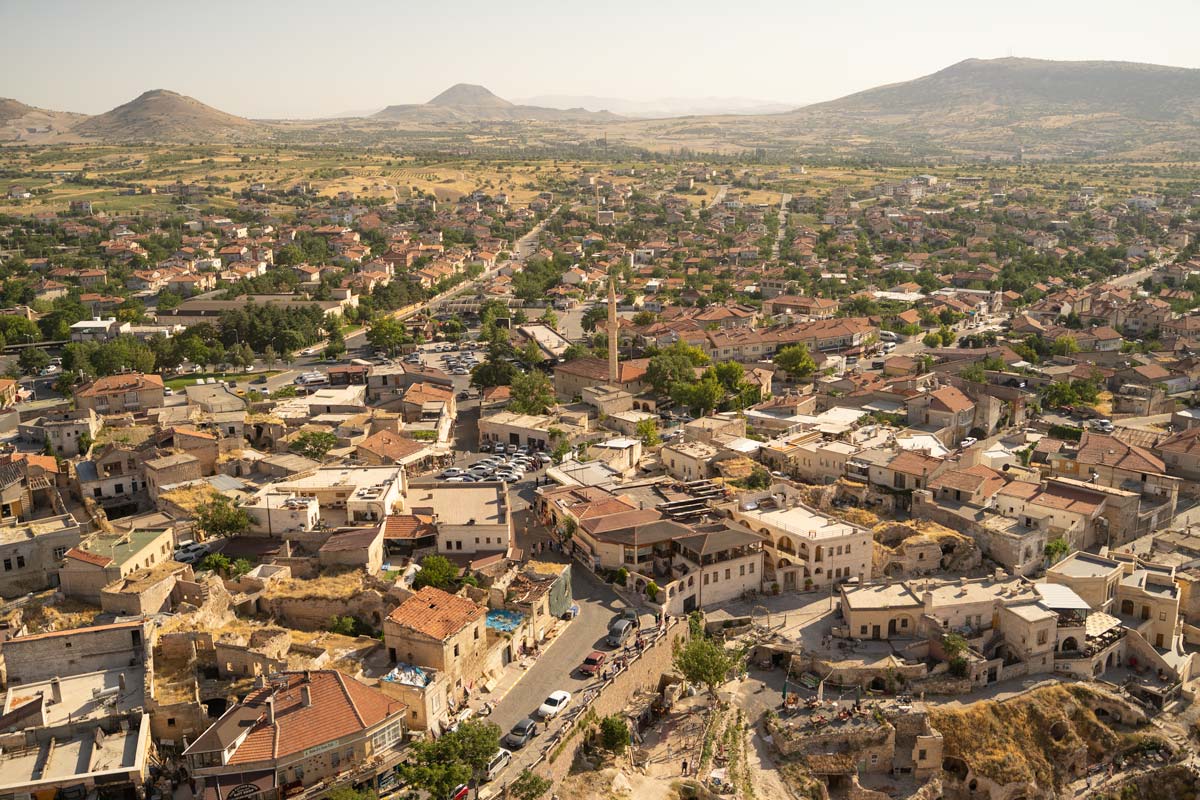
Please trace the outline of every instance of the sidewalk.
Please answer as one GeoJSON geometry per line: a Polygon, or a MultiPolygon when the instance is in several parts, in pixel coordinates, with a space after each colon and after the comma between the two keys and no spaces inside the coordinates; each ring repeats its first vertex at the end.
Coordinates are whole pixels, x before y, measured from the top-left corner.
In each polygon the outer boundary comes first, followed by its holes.
{"type": "Polygon", "coordinates": [[[558,620],[552,629],[552,635],[541,647],[537,654],[525,656],[508,664],[504,669],[494,688],[490,692],[484,689],[473,697],[466,705],[476,713],[486,703],[490,703],[494,706],[499,704],[526,674],[536,659],[542,657],[561,640],[569,625],[576,620],[558,620]]]}

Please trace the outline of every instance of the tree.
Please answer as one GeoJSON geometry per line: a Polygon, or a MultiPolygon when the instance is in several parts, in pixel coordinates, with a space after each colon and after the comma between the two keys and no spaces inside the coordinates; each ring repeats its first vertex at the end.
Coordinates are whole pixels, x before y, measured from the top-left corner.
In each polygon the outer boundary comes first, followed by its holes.
{"type": "Polygon", "coordinates": [[[607,314],[607,309],[604,304],[598,304],[590,307],[584,311],[581,321],[581,325],[584,331],[589,333],[594,332],[602,321],[606,320],[607,314]]]}
{"type": "Polygon", "coordinates": [[[18,359],[18,365],[22,372],[27,375],[32,375],[37,373],[46,368],[50,363],[50,358],[44,350],[39,348],[28,348],[22,351],[18,359]]]}
{"type": "Polygon", "coordinates": [[[551,309],[547,309],[540,319],[541,323],[552,329],[557,330],[559,323],[559,319],[556,313],[551,309]]]}
{"type": "Polygon", "coordinates": [[[357,790],[350,786],[343,785],[332,788],[323,792],[323,796],[324,800],[377,800],[377,795],[374,791],[369,789],[363,790],[357,790]]]}
{"type": "Polygon", "coordinates": [[[408,340],[408,335],[401,323],[392,317],[380,317],[372,322],[367,334],[367,341],[377,350],[394,354],[397,349],[408,340]]]}
{"type": "Polygon", "coordinates": [[[289,444],[289,450],[310,459],[318,461],[322,460],[326,455],[337,443],[337,435],[324,431],[306,431],[297,435],[295,439],[289,444]]]}
{"type": "Polygon", "coordinates": [[[231,565],[230,559],[222,553],[209,553],[201,560],[200,565],[201,569],[216,572],[224,575],[231,565]]]}
{"type": "Polygon", "coordinates": [[[774,363],[794,378],[804,378],[812,375],[816,369],[816,364],[805,344],[799,343],[779,349],[774,358],[774,363]]]}
{"type": "Polygon", "coordinates": [[[695,368],[708,365],[709,359],[700,348],[688,345],[680,339],[651,358],[647,368],[647,379],[659,394],[668,394],[674,384],[682,381],[687,382],[695,382],[695,368]]]}
{"type": "Polygon", "coordinates": [[[691,683],[705,686],[709,693],[715,695],[717,688],[725,682],[729,673],[736,665],[734,658],[727,652],[721,643],[707,638],[693,638],[675,654],[673,662],[675,668],[691,683]]]}
{"type": "Polygon", "coordinates": [[[1060,536],[1048,542],[1044,547],[1044,554],[1051,564],[1058,562],[1070,552],[1070,546],[1066,540],[1060,536]]]}
{"type": "Polygon", "coordinates": [[[552,785],[550,781],[540,776],[526,768],[508,787],[508,793],[517,800],[536,800],[546,793],[552,785]]]}
{"type": "Polygon", "coordinates": [[[327,343],[324,349],[324,357],[331,359],[336,358],[345,353],[347,349],[344,337],[340,329],[334,329],[329,335],[327,339],[327,343]]]}
{"type": "Polygon", "coordinates": [[[413,584],[414,589],[418,589],[428,586],[443,589],[450,587],[458,576],[459,570],[453,563],[443,556],[437,555],[428,555],[423,558],[420,563],[421,568],[414,577],[413,584]]]}
{"type": "Polygon", "coordinates": [[[981,363],[976,362],[971,364],[958,374],[965,380],[977,383],[982,383],[986,381],[986,376],[984,368],[981,363]]]}
{"type": "Polygon", "coordinates": [[[415,742],[408,747],[409,758],[397,768],[401,777],[412,789],[426,792],[433,798],[448,798],[457,785],[466,783],[476,774],[484,769],[499,747],[501,733],[499,727],[490,723],[469,720],[460,724],[457,730],[445,734],[437,740],[424,740],[415,742]]]}
{"type": "Polygon", "coordinates": [[[600,725],[600,737],[602,747],[618,755],[624,752],[628,745],[630,736],[629,727],[624,718],[616,713],[602,719],[600,725]]]}
{"type": "Polygon", "coordinates": [[[246,532],[250,527],[251,521],[247,512],[233,503],[229,498],[214,492],[209,500],[197,506],[195,512],[195,527],[208,538],[223,536],[233,536],[246,532]]]}
{"type": "Polygon", "coordinates": [[[547,376],[538,369],[525,373],[517,373],[512,376],[510,409],[516,413],[538,415],[543,414],[556,404],[553,388],[547,376]]]}
{"type": "Polygon", "coordinates": [[[640,327],[645,327],[654,323],[657,318],[656,314],[650,311],[643,310],[635,314],[633,318],[633,323],[640,327]]]}
{"type": "Polygon", "coordinates": [[[654,418],[646,418],[637,423],[635,430],[636,435],[646,447],[652,447],[662,443],[658,431],[654,418]]]}
{"type": "Polygon", "coordinates": [[[679,381],[672,386],[670,396],[673,401],[694,411],[697,416],[703,416],[707,411],[715,410],[725,397],[726,391],[713,372],[708,371],[702,380],[692,383],[684,381],[679,381]]]}
{"type": "Polygon", "coordinates": [[[1055,338],[1051,348],[1052,354],[1059,356],[1064,356],[1073,354],[1079,352],[1079,345],[1073,336],[1064,334],[1055,338]]]}
{"type": "Polygon", "coordinates": [[[278,359],[278,354],[273,345],[269,344],[263,349],[263,361],[269,369],[273,369],[278,359]]]}

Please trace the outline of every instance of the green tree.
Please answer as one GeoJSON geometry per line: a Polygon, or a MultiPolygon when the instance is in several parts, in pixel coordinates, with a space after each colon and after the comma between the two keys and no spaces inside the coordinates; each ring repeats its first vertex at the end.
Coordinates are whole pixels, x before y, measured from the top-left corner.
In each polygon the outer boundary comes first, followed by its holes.
{"type": "Polygon", "coordinates": [[[469,720],[459,725],[457,730],[447,733],[437,740],[425,740],[414,742],[407,750],[409,758],[398,767],[400,776],[412,789],[425,792],[433,798],[447,798],[457,785],[467,783],[476,774],[484,769],[499,747],[501,733],[499,727],[493,724],[469,720]]]}
{"type": "Polygon", "coordinates": [[[369,789],[363,790],[357,790],[350,786],[345,785],[332,788],[323,792],[323,800],[377,800],[377,795],[374,791],[369,789]]]}
{"type": "Polygon", "coordinates": [[[585,310],[581,320],[581,325],[584,331],[589,333],[594,332],[607,317],[607,309],[603,303],[591,306],[585,310]]]}
{"type": "Polygon", "coordinates": [[[654,418],[647,418],[638,422],[635,429],[635,434],[642,442],[645,447],[652,447],[662,443],[658,431],[654,418]]]}
{"type": "Polygon", "coordinates": [[[415,575],[413,581],[414,590],[429,586],[442,589],[449,588],[455,581],[459,573],[459,569],[445,557],[440,555],[427,555],[420,562],[421,569],[415,575]]]}
{"type": "Polygon", "coordinates": [[[32,375],[38,373],[50,364],[50,357],[42,348],[28,348],[21,351],[18,361],[18,365],[21,371],[27,375],[32,375]]]}
{"type": "Polygon", "coordinates": [[[296,436],[289,446],[289,450],[310,459],[318,461],[323,460],[326,455],[337,443],[337,435],[324,431],[304,431],[296,436]]]}
{"type": "Polygon", "coordinates": [[[517,373],[512,376],[510,409],[517,413],[538,415],[543,414],[556,404],[553,388],[546,374],[537,369],[524,373],[517,373]]]}
{"type": "Polygon", "coordinates": [[[229,498],[214,492],[209,500],[198,505],[195,511],[195,527],[208,538],[223,536],[234,536],[244,533],[250,528],[251,520],[246,511],[233,503],[229,498]]]}
{"type": "Polygon", "coordinates": [[[371,346],[377,350],[394,354],[398,348],[408,340],[408,334],[401,323],[392,317],[380,317],[372,322],[367,333],[367,339],[371,346]]]}
{"type": "Polygon", "coordinates": [[[805,344],[800,343],[782,348],[778,351],[773,359],[775,364],[794,378],[805,378],[811,376],[816,371],[816,364],[805,344]]]}
{"type": "Polygon", "coordinates": [[[239,577],[248,573],[254,568],[254,564],[249,559],[243,558],[239,558],[233,562],[230,568],[231,574],[235,577],[239,577]]]}
{"type": "Polygon", "coordinates": [[[558,315],[551,309],[547,309],[540,319],[541,323],[552,329],[557,330],[559,323],[558,315]]]}
{"type": "Polygon", "coordinates": [[[734,658],[728,653],[720,642],[707,638],[693,639],[675,653],[673,663],[675,668],[691,683],[705,686],[711,695],[715,695],[716,691],[726,680],[729,674],[737,664],[734,658]]]}
{"type": "Polygon", "coordinates": [[[326,345],[324,349],[324,356],[330,359],[337,358],[346,352],[347,348],[344,336],[340,329],[335,329],[328,335],[326,345]]]}
{"type": "Polygon", "coordinates": [[[647,379],[659,394],[668,394],[677,382],[695,382],[695,368],[709,364],[709,359],[700,348],[688,345],[680,340],[654,355],[647,366],[647,379]]]}
{"type": "Polygon", "coordinates": [[[201,569],[208,570],[221,574],[225,574],[229,569],[231,565],[230,559],[222,553],[209,553],[201,560],[200,565],[201,569]]]}
{"type": "Polygon", "coordinates": [[[278,359],[278,353],[272,344],[267,344],[263,351],[263,360],[268,369],[273,369],[278,359]]]}
{"type": "Polygon", "coordinates": [[[628,746],[630,734],[628,724],[621,715],[613,714],[602,719],[600,723],[600,738],[602,747],[618,755],[624,752],[628,746]]]}
{"type": "Polygon", "coordinates": [[[1052,354],[1059,356],[1064,356],[1078,353],[1080,348],[1075,338],[1067,334],[1063,334],[1055,338],[1051,348],[1052,354]]]}
{"type": "Polygon", "coordinates": [[[551,782],[528,769],[524,769],[508,787],[508,793],[516,800],[536,800],[546,793],[551,787],[551,782]]]}
{"type": "Polygon", "coordinates": [[[984,368],[981,363],[975,362],[960,371],[959,375],[965,380],[978,383],[982,383],[986,381],[986,376],[984,368]]]}
{"type": "Polygon", "coordinates": [[[1056,563],[1066,556],[1070,551],[1070,545],[1063,537],[1058,537],[1047,542],[1044,548],[1044,555],[1049,561],[1052,564],[1056,563]]]}

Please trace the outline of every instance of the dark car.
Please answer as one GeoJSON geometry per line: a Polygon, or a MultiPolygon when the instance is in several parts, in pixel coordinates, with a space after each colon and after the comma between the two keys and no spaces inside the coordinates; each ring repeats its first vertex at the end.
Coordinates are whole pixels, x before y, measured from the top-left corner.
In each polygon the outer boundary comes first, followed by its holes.
{"type": "Polygon", "coordinates": [[[629,620],[636,628],[640,628],[640,615],[638,609],[631,607],[625,607],[620,613],[614,622],[620,620],[629,620]]]}
{"type": "Polygon", "coordinates": [[[600,671],[607,659],[607,655],[599,651],[594,651],[587,656],[579,667],[579,671],[585,675],[593,676],[600,671]]]}
{"type": "Polygon", "coordinates": [[[255,378],[250,382],[257,385],[266,384],[268,381],[267,377],[265,375],[255,378]]]}
{"type": "Polygon", "coordinates": [[[537,734],[537,724],[532,718],[525,718],[515,724],[511,730],[503,738],[501,744],[509,750],[517,750],[522,748],[532,740],[537,734]]]}

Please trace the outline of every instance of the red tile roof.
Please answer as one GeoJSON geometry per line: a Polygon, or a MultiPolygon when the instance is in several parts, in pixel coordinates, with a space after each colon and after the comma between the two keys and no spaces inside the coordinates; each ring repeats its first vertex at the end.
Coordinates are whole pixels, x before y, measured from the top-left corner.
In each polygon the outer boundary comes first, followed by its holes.
{"type": "Polygon", "coordinates": [[[66,558],[80,561],[97,566],[105,567],[113,563],[113,559],[110,557],[92,553],[78,548],[71,548],[65,554],[66,558]]]}
{"type": "Polygon", "coordinates": [[[407,599],[389,614],[389,621],[439,641],[443,641],[484,616],[486,608],[465,597],[450,594],[434,587],[426,586],[407,599]]]}

